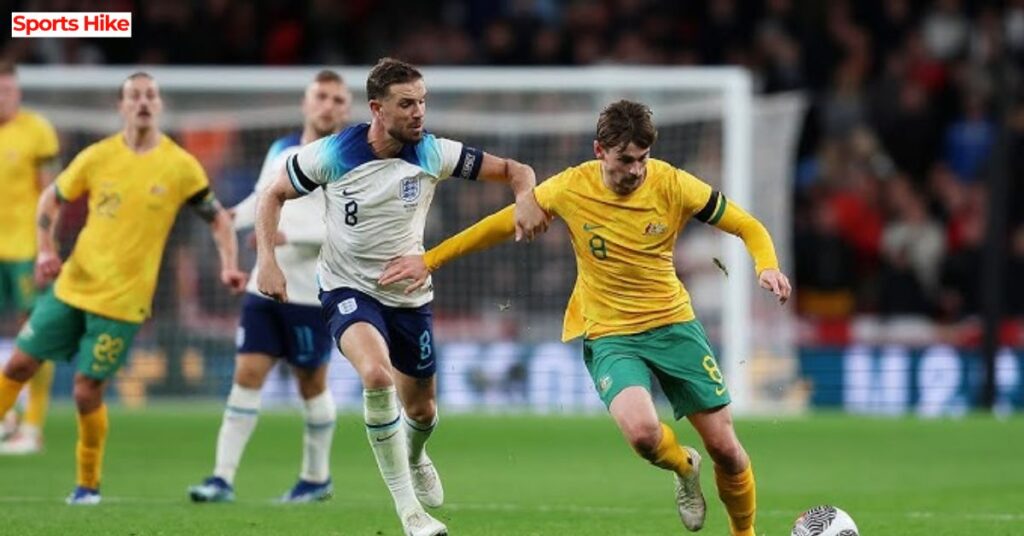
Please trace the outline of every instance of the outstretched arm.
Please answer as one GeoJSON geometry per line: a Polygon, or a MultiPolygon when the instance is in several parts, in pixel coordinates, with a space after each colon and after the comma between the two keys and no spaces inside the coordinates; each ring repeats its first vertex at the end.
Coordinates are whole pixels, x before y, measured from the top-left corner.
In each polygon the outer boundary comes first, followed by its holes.
{"type": "Polygon", "coordinates": [[[546,231],[550,220],[539,205],[533,193],[536,183],[536,176],[534,170],[529,166],[508,158],[501,158],[484,152],[479,178],[485,180],[503,181],[509,184],[515,196],[515,208],[514,231],[516,242],[523,238],[531,240],[537,235],[546,231]]]}
{"type": "Polygon", "coordinates": [[[763,224],[738,205],[727,200],[725,196],[715,191],[702,211],[696,215],[697,219],[713,225],[742,239],[748,251],[755,261],[755,269],[761,287],[771,291],[783,303],[787,302],[792,290],[789,280],[779,269],[778,261],[770,235],[763,224]]]}
{"type": "Polygon", "coordinates": [[[447,239],[424,254],[400,257],[391,261],[386,267],[378,282],[382,287],[404,280],[412,280],[405,292],[410,293],[424,285],[430,273],[449,261],[470,253],[488,248],[510,238],[516,233],[517,227],[514,218],[515,206],[509,206],[481,220],[472,226],[447,239]]]}
{"type": "Polygon", "coordinates": [[[275,248],[277,244],[278,228],[281,210],[285,201],[299,197],[300,193],[296,190],[287,174],[283,170],[278,177],[259,197],[256,219],[257,261],[259,272],[257,281],[259,292],[278,301],[287,301],[286,280],[276,260],[275,248]]]}

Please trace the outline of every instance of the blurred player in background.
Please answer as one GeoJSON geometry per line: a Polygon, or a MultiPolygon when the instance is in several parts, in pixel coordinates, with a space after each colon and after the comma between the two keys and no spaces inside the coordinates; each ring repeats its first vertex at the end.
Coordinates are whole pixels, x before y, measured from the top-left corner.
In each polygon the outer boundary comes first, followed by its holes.
{"type": "MultiPolygon", "coordinates": [[[[26,320],[36,298],[36,284],[33,277],[33,269],[36,252],[35,214],[40,192],[50,184],[58,168],[58,141],[55,131],[48,121],[38,114],[21,107],[21,94],[13,64],[0,61],[0,197],[5,205],[0,214],[0,312],[15,310],[19,326],[26,320]]],[[[0,434],[0,454],[31,454],[42,449],[42,435],[54,372],[54,363],[48,362],[30,379],[24,419],[19,425],[14,410],[7,411],[0,434]]]]}
{"type": "Polygon", "coordinates": [[[243,291],[247,276],[238,270],[236,240],[230,217],[213,196],[206,175],[199,162],[159,130],[158,121],[163,107],[157,83],[147,73],[135,73],[126,79],[121,88],[119,108],[125,130],[85,148],[41,195],[37,212],[38,254],[35,267],[38,280],[56,279],[52,290],[42,295],[16,339],[16,349],[0,377],[0,413],[10,409],[23,386],[47,360],[77,360],[73,394],[78,413],[78,440],[76,448],[77,486],[67,499],[68,504],[99,504],[102,460],[108,428],[107,409],[102,400],[106,385],[127,359],[133,338],[149,314],[160,262],[168,234],[180,207],[186,203],[208,222],[219,253],[222,282],[234,291],[243,291]],[[90,212],[69,258],[62,264],[52,237],[61,202],[75,200],[87,194],[90,212]]]}
{"type": "Polygon", "coordinates": [[[516,196],[516,230],[529,237],[548,225],[531,192],[536,181],[532,168],[425,132],[426,88],[420,71],[400,61],[385,57],[372,69],[366,84],[372,120],[306,146],[286,162],[287,171],[261,197],[257,219],[259,291],[282,302],[288,299],[286,279],[276,261],[274,246],[280,212],[286,201],[323,188],[327,205],[327,232],[317,269],[324,315],[333,340],[361,377],[364,390],[364,414],[368,438],[382,475],[392,495],[406,534],[417,536],[446,534],[446,526],[425,512],[422,505],[437,507],[444,502],[440,479],[424,447],[436,424],[436,365],[430,304],[433,296],[429,285],[409,295],[399,285],[379,286],[377,282],[387,262],[396,256],[421,253],[426,216],[437,184],[448,178],[496,180],[510,184],[516,196]]]}
{"type": "MultiPolygon", "coordinates": [[[[253,273],[248,285],[238,330],[235,376],[218,437],[213,475],[188,491],[194,502],[225,502],[234,500],[234,477],[246,445],[257,423],[263,384],[279,358],[292,366],[304,404],[305,427],[302,465],[298,483],[281,499],[286,502],[306,502],[328,499],[333,493],[329,470],[329,456],[335,424],[335,404],[326,383],[332,343],[321,313],[316,282],[316,263],[325,234],[323,193],[320,189],[282,208],[280,230],[275,241],[275,251],[291,291],[288,302],[276,302],[259,294],[253,273]]],[[[320,71],[305,90],[302,106],[304,125],[303,130],[276,140],[269,149],[253,193],[232,210],[236,229],[253,227],[258,196],[282,173],[285,160],[306,144],[339,131],[348,119],[352,94],[335,71],[320,71]]]]}
{"type": "MultiPolygon", "coordinates": [[[[650,110],[643,104],[622,100],[605,108],[598,121],[594,149],[597,159],[568,169],[544,181],[535,191],[538,202],[547,213],[562,218],[568,227],[577,262],[578,278],[564,317],[563,341],[584,337],[584,359],[599,394],[631,446],[648,462],[675,473],[677,509],[686,528],[695,532],[703,526],[706,505],[699,485],[700,456],[695,449],[678,444],[672,428],[660,422],[651,395],[650,374],[655,375],[672,405],[676,420],[686,416],[700,435],[715,464],[716,484],[729,516],[733,536],[753,536],[756,506],[754,477],[747,454],[735,435],[729,408],[730,398],[704,330],[696,318],[687,292],[674,271],[673,250],[678,234],[691,217],[742,238],[755,263],[760,285],[786,301],[791,285],[779,269],[772,241],[762,224],[701,180],[649,155],[657,136],[650,110]]],[[[454,258],[498,243],[515,233],[510,207],[486,218],[420,256],[401,257],[390,264],[380,282],[384,286],[411,278],[410,292],[415,292],[426,283],[429,273],[454,258]]]]}

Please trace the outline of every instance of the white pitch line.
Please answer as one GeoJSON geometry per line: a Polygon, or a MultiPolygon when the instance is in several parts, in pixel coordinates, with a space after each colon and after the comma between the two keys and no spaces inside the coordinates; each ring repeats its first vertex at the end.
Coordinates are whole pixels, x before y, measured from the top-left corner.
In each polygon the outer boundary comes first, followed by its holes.
{"type": "MultiPolygon", "coordinates": [[[[443,510],[461,511],[567,513],[611,516],[660,514],[673,511],[671,507],[661,508],[618,507],[569,504],[527,505],[515,503],[449,503],[444,506],[443,510]]],[[[999,512],[977,513],[911,511],[894,516],[912,519],[930,518],[970,520],[1010,523],[1024,522],[1024,512],[999,512]]],[[[185,505],[191,504],[186,498],[179,499],[150,497],[131,497],[103,496],[103,503],[185,505]]],[[[63,499],[55,497],[23,496],[0,496],[0,503],[63,503],[63,499]]],[[[758,515],[770,517],[790,517],[795,519],[800,513],[786,510],[758,510],[758,515]]],[[[274,500],[244,500],[236,501],[243,505],[262,505],[271,504],[289,507],[293,505],[283,505],[274,500]]],[[[891,517],[895,514],[891,512],[872,512],[858,511],[858,517],[891,517]]],[[[332,502],[344,506],[352,506],[370,504],[375,501],[359,501],[336,499],[332,502]]]]}

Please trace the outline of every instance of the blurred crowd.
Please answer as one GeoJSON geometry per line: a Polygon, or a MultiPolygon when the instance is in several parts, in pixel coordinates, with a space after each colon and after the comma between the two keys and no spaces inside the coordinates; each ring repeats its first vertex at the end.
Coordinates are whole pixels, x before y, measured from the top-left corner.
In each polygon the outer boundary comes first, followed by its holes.
{"type": "Polygon", "coordinates": [[[924,315],[949,322],[978,314],[983,250],[992,203],[1005,203],[1010,219],[1006,235],[998,238],[1006,252],[1004,295],[1011,314],[1024,315],[1024,284],[1014,275],[1024,273],[1024,189],[1019,178],[1024,170],[1024,107],[1020,81],[1024,56],[1024,0],[830,0],[584,0],[449,0],[410,2],[386,0],[192,0],[14,1],[16,11],[112,10],[134,12],[133,39],[6,40],[1,54],[20,63],[107,64],[370,64],[386,54],[424,65],[575,65],[610,64],[697,65],[739,64],[753,70],[760,93],[805,90],[812,101],[804,126],[795,179],[795,269],[801,313],[810,317],[840,318],[859,312],[924,315]],[[993,200],[989,195],[991,180],[1000,165],[1010,180],[1009,196],[993,200]],[[1001,139],[1009,156],[1004,162],[990,158],[1001,139]]]}

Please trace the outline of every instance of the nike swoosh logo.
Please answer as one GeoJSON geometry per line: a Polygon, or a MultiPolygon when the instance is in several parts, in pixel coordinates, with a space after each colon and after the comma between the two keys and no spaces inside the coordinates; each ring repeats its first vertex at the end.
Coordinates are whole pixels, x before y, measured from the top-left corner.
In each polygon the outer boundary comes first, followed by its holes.
{"type": "Polygon", "coordinates": [[[342,192],[342,196],[348,197],[351,196],[355,195],[359,193],[359,191],[351,191],[347,189],[343,189],[342,192]]]}
{"type": "Polygon", "coordinates": [[[428,368],[433,365],[433,361],[428,361],[430,362],[421,363],[416,366],[417,370],[424,370],[428,368]]]}
{"type": "Polygon", "coordinates": [[[598,229],[604,228],[604,226],[602,225],[596,225],[587,223],[583,223],[583,230],[587,232],[589,232],[598,229]]]}
{"type": "Polygon", "coordinates": [[[720,396],[725,393],[726,389],[723,385],[722,387],[718,387],[715,391],[717,396],[720,396]]]}
{"type": "Polygon", "coordinates": [[[396,431],[389,435],[385,437],[380,438],[376,438],[377,443],[378,442],[383,442],[395,436],[398,432],[396,429],[396,431]]]}

